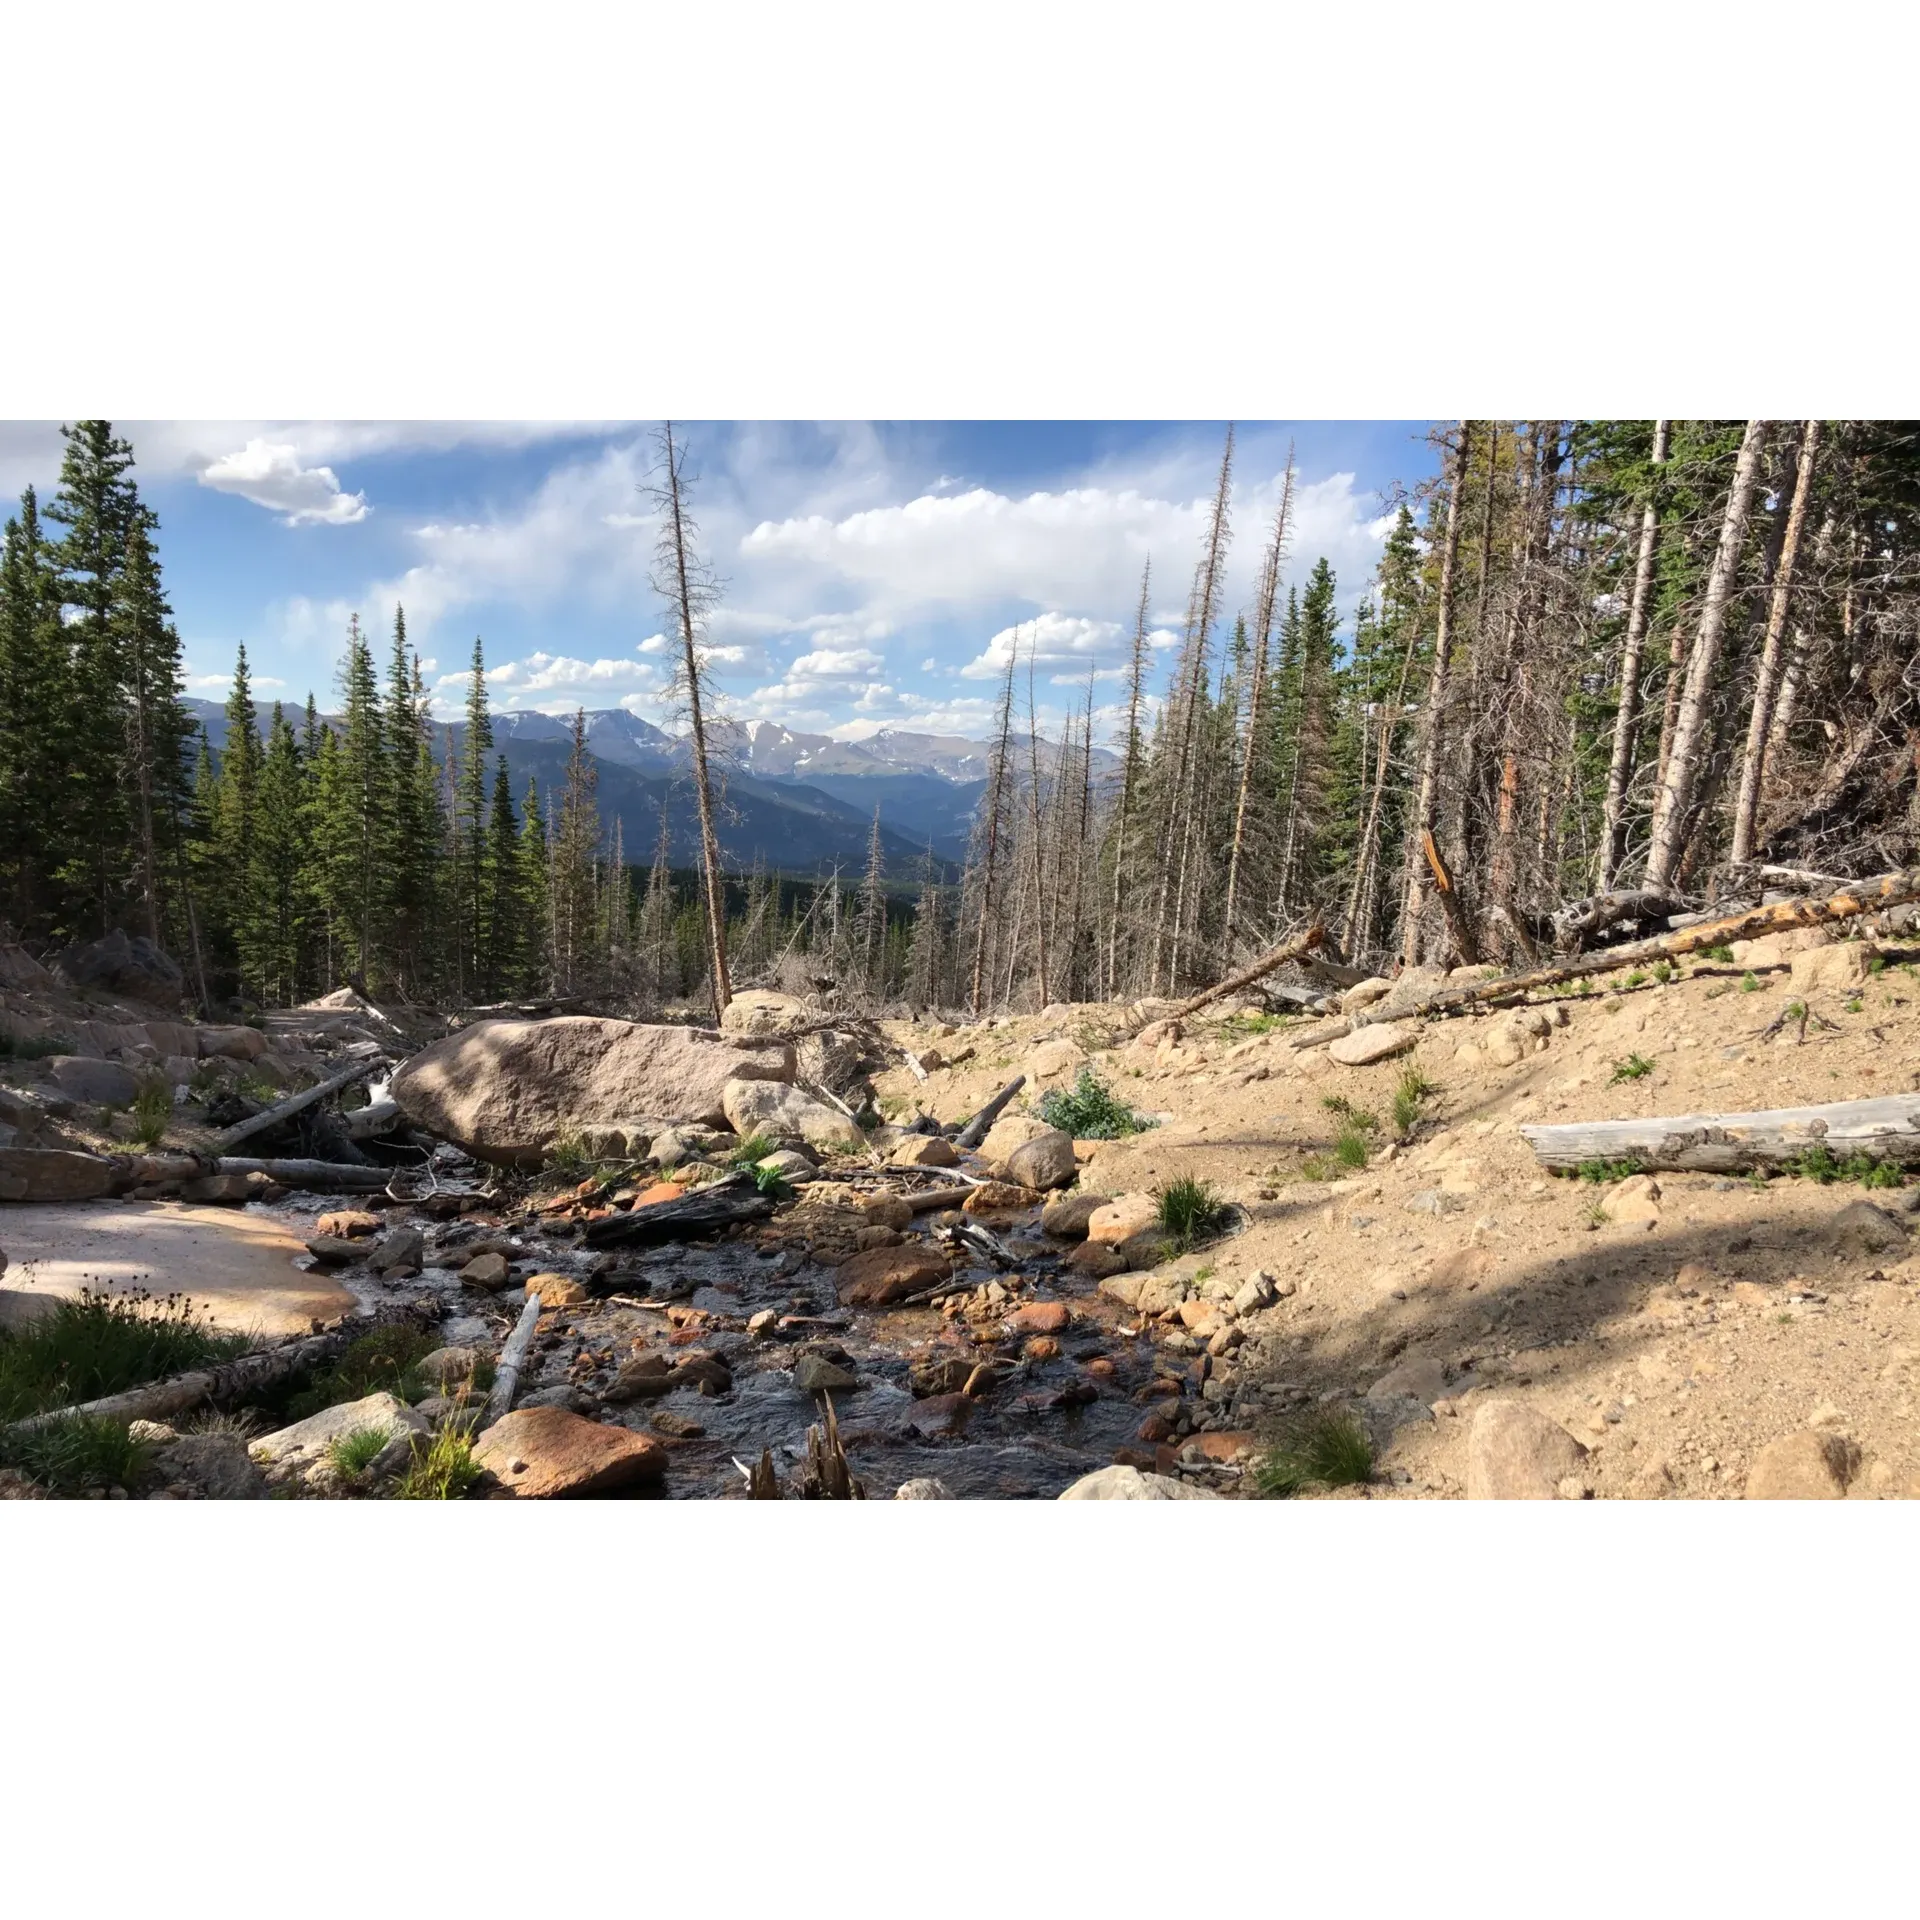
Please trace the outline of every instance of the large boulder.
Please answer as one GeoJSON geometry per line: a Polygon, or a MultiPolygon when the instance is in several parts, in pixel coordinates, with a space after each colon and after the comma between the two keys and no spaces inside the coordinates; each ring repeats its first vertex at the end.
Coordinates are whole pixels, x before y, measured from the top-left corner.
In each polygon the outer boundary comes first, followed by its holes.
{"type": "Polygon", "coordinates": [[[807,1015],[804,1003],[793,996],[769,990],[746,989],[735,992],[721,1015],[720,1024],[723,1031],[751,1036],[765,1036],[801,1023],[807,1015]]]}
{"type": "Polygon", "coordinates": [[[1330,1058],[1339,1064],[1351,1066],[1366,1065],[1411,1049],[1419,1038],[1419,1029],[1410,1023],[1387,1021],[1360,1028],[1333,1041],[1328,1050],[1330,1058]]]}
{"type": "Polygon", "coordinates": [[[722,1090],[722,1108],[729,1125],[743,1139],[757,1133],[772,1138],[801,1137],[813,1147],[857,1151],[864,1149],[867,1140],[857,1125],[844,1114],[796,1086],[769,1079],[744,1078],[727,1081],[722,1090]]]}
{"type": "Polygon", "coordinates": [[[103,1157],[75,1151],[18,1147],[0,1147],[0,1200],[27,1202],[57,1202],[102,1198],[114,1189],[117,1171],[115,1163],[103,1157]]]}
{"type": "Polygon", "coordinates": [[[1057,1130],[1033,1114],[1004,1114],[995,1122],[982,1141],[979,1150],[981,1156],[991,1168],[1002,1165],[1017,1148],[1032,1140],[1057,1130]]]}
{"type": "Polygon", "coordinates": [[[48,1070],[63,1096],[83,1104],[118,1107],[131,1106],[138,1089],[137,1077],[127,1066],[105,1060],[71,1056],[55,1056],[47,1062],[48,1070]]]}
{"type": "Polygon", "coordinates": [[[635,1140],[649,1140],[662,1124],[685,1122],[716,1126],[726,1123],[723,1094],[729,1080],[791,1081],[796,1067],[793,1049],[781,1043],[741,1044],[693,1029],[588,1017],[486,1021],[437,1041],[410,1058],[395,1075],[390,1091],[409,1121],[496,1165],[538,1166],[557,1134],[580,1129],[624,1129],[635,1140]]]}
{"type": "Polygon", "coordinates": [[[266,1469],[269,1482],[302,1481],[327,1460],[335,1443],[368,1429],[377,1432],[388,1442],[429,1433],[429,1423],[395,1395],[382,1391],[356,1401],[335,1406],[250,1443],[248,1453],[253,1462],[266,1469]]]}
{"type": "Polygon", "coordinates": [[[53,958],[50,969],[56,983],[73,988],[89,988],[120,994],[162,1007],[178,1007],[184,992],[184,977],[178,965],[146,936],[130,936],[117,928],[101,938],[71,946],[53,958]]]}
{"type": "Polygon", "coordinates": [[[1076,1166],[1072,1136],[1058,1129],[1051,1129],[1018,1146],[1005,1158],[1004,1171],[1009,1180],[1027,1188],[1046,1189],[1067,1185],[1075,1178],[1076,1166]]]}
{"type": "Polygon", "coordinates": [[[606,1494],[663,1477],[668,1449],[658,1440],[617,1426],[603,1425],[562,1408],[542,1406],[511,1412],[482,1433],[474,1448],[474,1461],[490,1470],[501,1487],[516,1498],[544,1498],[606,1494]]]}
{"type": "Polygon", "coordinates": [[[1824,990],[1853,992],[1870,977],[1872,961],[1877,957],[1875,948],[1867,942],[1855,940],[1815,947],[1793,955],[1790,964],[1790,984],[1796,992],[1806,993],[1824,990]]]}
{"type": "Polygon", "coordinates": [[[1061,1500],[1173,1500],[1220,1498],[1214,1491],[1189,1484],[1172,1476],[1142,1472],[1131,1465],[1114,1465],[1089,1474],[1076,1481],[1057,1497],[1061,1500]]]}

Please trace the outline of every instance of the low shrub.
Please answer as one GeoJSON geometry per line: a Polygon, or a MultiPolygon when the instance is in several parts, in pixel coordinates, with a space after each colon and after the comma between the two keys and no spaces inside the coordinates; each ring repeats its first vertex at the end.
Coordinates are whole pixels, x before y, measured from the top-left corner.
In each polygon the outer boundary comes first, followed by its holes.
{"type": "Polygon", "coordinates": [[[1222,1200],[1208,1184],[1190,1177],[1183,1177],[1156,1191],[1159,1224],[1168,1236],[1175,1250],[1183,1252],[1198,1243],[1213,1237],[1225,1229],[1232,1216],[1231,1206],[1222,1200]]]}
{"type": "Polygon", "coordinates": [[[1158,1124],[1115,1097],[1090,1064],[1082,1067],[1072,1089],[1052,1089],[1041,1097],[1037,1109],[1040,1120],[1078,1139],[1119,1139],[1146,1130],[1158,1124]]]}

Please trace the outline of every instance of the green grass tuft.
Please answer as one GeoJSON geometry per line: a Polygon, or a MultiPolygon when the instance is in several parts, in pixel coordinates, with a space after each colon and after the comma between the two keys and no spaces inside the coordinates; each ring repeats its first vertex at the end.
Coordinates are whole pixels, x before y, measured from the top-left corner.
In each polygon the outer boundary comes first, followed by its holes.
{"type": "Polygon", "coordinates": [[[157,1075],[143,1076],[138,1088],[132,1109],[135,1122],[134,1143],[150,1150],[159,1144],[173,1116],[172,1090],[168,1083],[157,1075]]]}
{"type": "Polygon", "coordinates": [[[0,1463],[23,1472],[52,1494],[71,1496],[116,1485],[132,1490],[148,1467],[149,1449],[129,1436],[127,1423],[98,1416],[71,1416],[35,1429],[0,1429],[0,1463]]]}
{"type": "Polygon", "coordinates": [[[1424,1104],[1439,1091],[1437,1084],[1426,1077],[1417,1065],[1410,1063],[1403,1068],[1396,1084],[1392,1105],[1392,1115],[1396,1136],[1406,1139],[1418,1123],[1424,1104]]]}
{"type": "Polygon", "coordinates": [[[1121,1139],[1158,1124],[1116,1098],[1090,1065],[1083,1066],[1072,1089],[1052,1089],[1041,1097],[1037,1108],[1040,1120],[1078,1139],[1121,1139]]]}
{"type": "Polygon", "coordinates": [[[1630,1054],[1625,1061],[1616,1062],[1613,1068],[1610,1084],[1634,1081],[1650,1075],[1654,1070],[1654,1063],[1652,1059],[1635,1052],[1630,1054]]]}
{"type": "Polygon", "coordinates": [[[1835,1156],[1823,1143],[1818,1142],[1784,1168],[1787,1172],[1823,1185],[1839,1181],[1853,1181],[1869,1189],[1889,1189],[1904,1185],[1904,1174],[1898,1164],[1858,1151],[1843,1160],[1835,1156]]]}
{"type": "Polygon", "coordinates": [[[449,1500],[463,1498],[483,1476],[484,1470],[474,1461],[471,1437],[454,1424],[443,1425],[424,1445],[416,1438],[412,1460],[395,1490],[395,1498],[449,1500]]]}
{"type": "Polygon", "coordinates": [[[1643,1163],[1632,1157],[1617,1159],[1596,1158],[1579,1163],[1575,1173],[1580,1180],[1597,1184],[1615,1182],[1644,1171],[1643,1163]]]}
{"type": "Polygon", "coordinates": [[[1762,983],[1754,972],[1748,971],[1742,977],[1738,984],[1740,993],[1751,993],[1762,990],[1762,983]]]}
{"type": "Polygon", "coordinates": [[[748,1170],[758,1194],[777,1200],[789,1197],[793,1190],[779,1168],[754,1164],[748,1170]]]}
{"type": "Polygon", "coordinates": [[[216,1332],[185,1297],[173,1294],[160,1301],[141,1288],[117,1295],[88,1289],[19,1327],[0,1330],[0,1421],[18,1420],[52,1408],[81,1404],[198,1367],[234,1359],[252,1347],[249,1336],[216,1332]]]}
{"type": "Polygon", "coordinates": [[[355,1429],[336,1438],[329,1448],[329,1459],[336,1470],[343,1478],[357,1478],[384,1450],[391,1436],[380,1428],[368,1426],[355,1429]]]}
{"type": "Polygon", "coordinates": [[[1253,1471],[1254,1485],[1267,1498],[1290,1498],[1309,1485],[1338,1486],[1364,1484],[1372,1478],[1374,1461],[1371,1441],[1354,1414],[1321,1409],[1296,1421],[1277,1445],[1259,1460],[1253,1471]]]}
{"type": "Polygon", "coordinates": [[[545,1161],[545,1171],[576,1181],[584,1177],[594,1164],[583,1135],[569,1130],[563,1130],[555,1135],[547,1150],[545,1161]]]}
{"type": "Polygon", "coordinates": [[[1156,1191],[1159,1223],[1177,1251],[1183,1251],[1222,1232],[1231,1218],[1231,1208],[1205,1183],[1189,1177],[1183,1177],[1156,1191]]]}
{"type": "Polygon", "coordinates": [[[1341,1167],[1354,1170],[1363,1169],[1369,1162],[1369,1145],[1367,1135],[1354,1126],[1342,1126],[1334,1145],[1334,1159],[1341,1167]]]}
{"type": "Polygon", "coordinates": [[[1370,1111],[1355,1107],[1345,1096],[1334,1094],[1321,1096],[1323,1108],[1339,1117],[1347,1128],[1363,1131],[1372,1131],[1378,1127],[1377,1116],[1370,1111]]]}
{"type": "Polygon", "coordinates": [[[727,1166],[740,1170],[749,1170],[778,1150],[777,1142],[756,1131],[743,1139],[727,1158],[727,1166]]]}
{"type": "Polygon", "coordinates": [[[1731,946],[1723,942],[1699,950],[1697,956],[1699,960],[1716,962],[1722,964],[1732,964],[1734,957],[1731,946]]]}

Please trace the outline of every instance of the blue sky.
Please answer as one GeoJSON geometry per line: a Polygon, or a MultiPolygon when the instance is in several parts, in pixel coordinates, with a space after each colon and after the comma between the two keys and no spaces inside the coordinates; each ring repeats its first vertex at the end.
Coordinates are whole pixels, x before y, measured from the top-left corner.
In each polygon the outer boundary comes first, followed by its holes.
{"type": "MultiPolygon", "coordinates": [[[[1152,612],[1163,666],[1177,639],[1219,458],[1224,423],[1027,422],[761,424],[685,422],[703,548],[726,584],[708,638],[726,711],[853,738],[886,726],[980,735],[1014,631],[1037,648],[1041,711],[1053,724],[1096,675],[1096,704],[1112,713],[1145,557],[1154,561],[1152,612]]],[[[161,551],[194,693],[219,699],[244,639],[261,699],[329,699],[349,614],[357,611],[381,651],[398,601],[444,712],[457,709],[474,636],[484,639],[495,708],[623,707],[668,724],[666,612],[647,581],[656,527],[642,489],[652,462],[651,423],[167,422],[116,424],[133,443],[143,493],[161,517],[161,551]]],[[[1233,537],[1224,606],[1228,617],[1250,600],[1291,439],[1298,467],[1291,578],[1327,556],[1350,608],[1363,590],[1385,532],[1388,490],[1424,479],[1434,465],[1423,422],[1238,423],[1233,537]]],[[[53,490],[61,445],[54,425],[0,423],[0,488],[53,490]]]]}

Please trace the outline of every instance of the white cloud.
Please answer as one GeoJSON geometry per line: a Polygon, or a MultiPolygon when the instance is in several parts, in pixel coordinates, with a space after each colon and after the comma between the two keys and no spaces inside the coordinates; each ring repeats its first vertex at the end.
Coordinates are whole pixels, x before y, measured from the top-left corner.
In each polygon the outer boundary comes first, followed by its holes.
{"type": "Polygon", "coordinates": [[[984,652],[961,669],[962,677],[971,679],[996,678],[1005,673],[1010,657],[1032,661],[1038,666],[1053,666],[1072,661],[1108,661],[1125,657],[1129,645],[1125,631],[1118,623],[1048,611],[1030,622],[1001,630],[990,639],[984,652]]]}
{"type": "Polygon", "coordinates": [[[211,462],[199,473],[200,484],[214,490],[234,494],[284,515],[288,527],[306,524],[347,525],[364,519],[369,510],[363,493],[345,493],[330,466],[303,467],[294,445],[254,438],[241,449],[211,462]]]}

